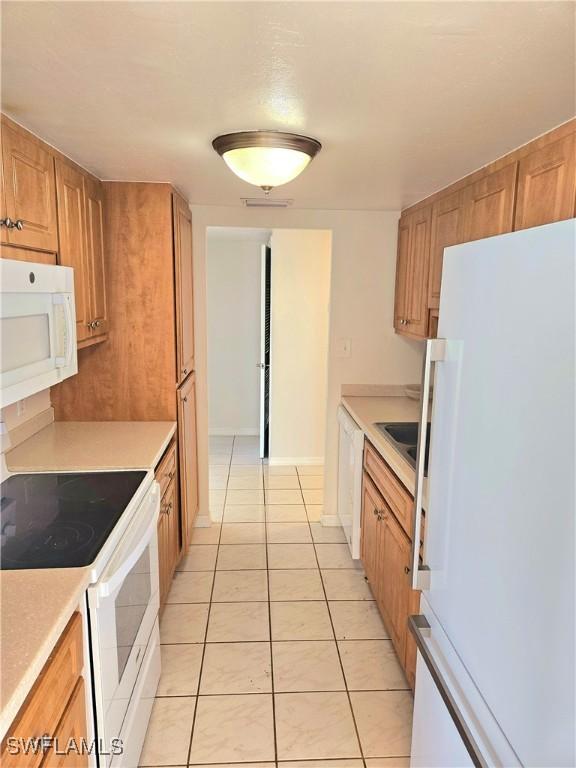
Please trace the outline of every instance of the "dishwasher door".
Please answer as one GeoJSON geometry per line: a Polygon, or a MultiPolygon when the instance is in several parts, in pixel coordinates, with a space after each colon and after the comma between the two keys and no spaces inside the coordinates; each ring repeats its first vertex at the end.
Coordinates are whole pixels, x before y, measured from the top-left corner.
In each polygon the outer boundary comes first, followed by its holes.
{"type": "Polygon", "coordinates": [[[360,559],[360,540],[361,518],[364,433],[356,423],[344,407],[340,405],[338,409],[339,433],[338,501],[338,516],[346,537],[353,559],[360,559]]]}

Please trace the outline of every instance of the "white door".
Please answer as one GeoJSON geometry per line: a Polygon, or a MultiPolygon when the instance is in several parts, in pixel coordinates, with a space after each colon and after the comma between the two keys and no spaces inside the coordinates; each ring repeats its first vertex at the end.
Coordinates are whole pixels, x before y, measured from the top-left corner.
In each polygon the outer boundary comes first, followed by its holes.
{"type": "Polygon", "coordinates": [[[430,588],[425,599],[523,766],[575,766],[575,520],[575,420],[574,333],[576,221],[571,220],[453,247],[445,250],[438,337],[446,340],[446,358],[436,365],[424,561],[430,569],[430,588]]]}

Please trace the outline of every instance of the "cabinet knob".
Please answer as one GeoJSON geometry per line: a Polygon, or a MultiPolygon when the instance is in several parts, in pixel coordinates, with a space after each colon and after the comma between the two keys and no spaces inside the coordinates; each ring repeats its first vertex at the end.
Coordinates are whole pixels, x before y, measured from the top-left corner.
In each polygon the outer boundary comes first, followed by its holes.
{"type": "Polygon", "coordinates": [[[11,229],[13,227],[13,223],[10,217],[5,217],[7,218],[0,219],[0,227],[5,226],[7,229],[11,229]]]}
{"type": "Polygon", "coordinates": [[[411,568],[409,566],[405,566],[404,568],[404,572],[405,574],[409,574],[411,572],[411,568]]]}
{"type": "Polygon", "coordinates": [[[94,327],[97,328],[101,326],[101,322],[100,320],[96,320],[95,322],[94,320],[94,327]]]}
{"type": "Polygon", "coordinates": [[[18,231],[22,231],[24,227],[24,224],[22,220],[20,219],[18,219],[13,225],[13,227],[17,229],[18,231]]]}
{"type": "Polygon", "coordinates": [[[183,374],[186,375],[188,374],[188,370],[187,368],[183,368],[182,371],[183,374]]]}

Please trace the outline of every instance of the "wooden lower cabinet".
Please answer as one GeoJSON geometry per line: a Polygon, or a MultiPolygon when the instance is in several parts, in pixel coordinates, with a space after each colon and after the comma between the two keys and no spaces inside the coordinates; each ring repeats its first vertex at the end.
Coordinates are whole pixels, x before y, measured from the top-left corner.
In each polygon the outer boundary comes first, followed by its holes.
{"type": "Polygon", "coordinates": [[[161,499],[158,523],[158,540],[160,603],[164,606],[173,578],[175,569],[181,554],[181,527],[176,442],[173,441],[156,469],[155,478],[160,485],[161,499]]]}
{"type": "Polygon", "coordinates": [[[182,546],[187,550],[192,538],[192,531],[198,508],[197,434],[196,411],[196,385],[195,374],[191,374],[178,391],[178,416],[179,462],[181,481],[181,502],[182,546]]]}
{"type": "Polygon", "coordinates": [[[0,761],[2,768],[29,768],[65,766],[72,768],[81,768],[88,764],[87,756],[77,754],[73,745],[69,754],[57,754],[67,751],[69,740],[73,739],[81,748],[81,739],[87,740],[87,719],[85,685],[81,675],[84,663],[82,617],[77,611],[72,616],[21,709],[2,742],[0,761]],[[17,748],[26,740],[41,737],[46,735],[54,739],[53,746],[46,751],[39,749],[25,751],[17,748]]]}
{"type": "Polygon", "coordinates": [[[383,571],[377,602],[392,640],[402,662],[405,661],[407,622],[410,592],[409,569],[411,543],[391,511],[387,508],[381,517],[379,538],[380,542],[380,560],[383,571]]]}
{"type": "Polygon", "coordinates": [[[383,508],[384,502],[382,498],[371,481],[367,473],[364,472],[361,535],[361,557],[367,579],[375,599],[379,601],[381,584],[379,541],[379,533],[381,529],[379,522],[379,516],[383,508]]]}
{"type": "MultiPolygon", "coordinates": [[[[408,681],[413,689],[415,680],[416,647],[407,627],[408,616],[418,613],[420,594],[411,588],[410,574],[411,540],[386,501],[390,489],[379,485],[388,475],[380,473],[376,478],[365,468],[363,478],[363,493],[361,543],[361,557],[369,585],[408,681]]],[[[371,469],[375,468],[372,446],[365,454],[371,457],[371,469]]],[[[387,472],[392,472],[380,457],[379,462],[386,467],[387,472]]],[[[412,498],[405,490],[406,497],[412,498]]]]}
{"type": "Polygon", "coordinates": [[[57,750],[48,752],[42,764],[42,768],[83,768],[89,764],[88,753],[80,752],[82,740],[86,738],[87,729],[85,699],[85,685],[82,676],[78,681],[58,726],[55,733],[57,750]]]}

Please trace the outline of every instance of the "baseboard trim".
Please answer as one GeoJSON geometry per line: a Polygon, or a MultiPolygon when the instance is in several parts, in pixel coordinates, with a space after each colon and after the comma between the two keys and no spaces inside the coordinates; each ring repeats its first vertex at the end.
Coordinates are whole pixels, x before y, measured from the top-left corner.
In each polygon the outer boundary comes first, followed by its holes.
{"type": "Polygon", "coordinates": [[[280,457],[276,458],[270,457],[268,460],[269,465],[273,466],[306,465],[324,465],[324,456],[316,457],[300,457],[280,457]]]}
{"type": "Polygon", "coordinates": [[[338,527],[341,525],[338,515],[326,515],[322,514],[320,521],[321,525],[325,527],[338,527]]]}
{"type": "Polygon", "coordinates": [[[259,436],[259,429],[249,428],[229,428],[226,427],[222,428],[209,428],[209,436],[259,436]]]}

